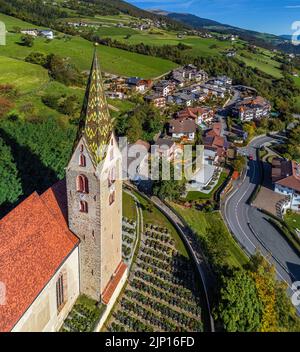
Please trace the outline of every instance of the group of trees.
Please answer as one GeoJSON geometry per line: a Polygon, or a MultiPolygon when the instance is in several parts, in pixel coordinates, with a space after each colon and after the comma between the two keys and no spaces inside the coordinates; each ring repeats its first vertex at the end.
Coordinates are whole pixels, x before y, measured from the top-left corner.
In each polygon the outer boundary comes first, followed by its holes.
{"type": "Polygon", "coordinates": [[[49,70],[49,75],[54,79],[66,85],[76,85],[81,86],[85,84],[86,78],[68,58],[61,57],[55,54],[48,54],[48,55],[38,52],[31,52],[25,59],[25,61],[42,66],[49,70]]]}
{"type": "Polygon", "coordinates": [[[191,47],[186,45],[182,43],[175,45],[166,45],[158,46],[150,45],[142,43],[136,44],[129,44],[122,42],[109,38],[101,38],[93,32],[88,32],[81,35],[84,37],[84,38],[93,42],[97,42],[100,44],[128,51],[151,56],[164,58],[175,62],[180,64],[182,61],[182,54],[187,50],[191,49],[191,47]]]}
{"type": "Polygon", "coordinates": [[[226,331],[231,332],[271,332],[300,331],[300,321],[295,308],[292,304],[286,293],[287,285],[277,281],[275,267],[269,264],[267,260],[259,254],[255,254],[251,259],[250,263],[246,268],[235,270],[229,275],[222,277],[220,287],[220,297],[218,306],[216,312],[216,317],[226,331]]]}
{"type": "Polygon", "coordinates": [[[26,35],[22,35],[20,39],[20,44],[24,46],[31,47],[33,47],[34,43],[34,37],[32,35],[24,34],[26,35]]]}
{"type": "Polygon", "coordinates": [[[130,142],[133,143],[137,141],[138,139],[142,139],[151,142],[156,134],[162,130],[165,122],[165,118],[158,109],[151,105],[146,103],[142,99],[132,100],[137,103],[137,107],[132,111],[118,116],[116,122],[116,131],[118,135],[123,135],[127,136],[130,142]]]}
{"type": "MultiPolygon", "coordinates": [[[[55,183],[58,179],[62,179],[65,174],[64,169],[69,159],[73,143],[76,133],[76,129],[72,126],[67,128],[63,128],[54,120],[50,119],[42,122],[14,121],[7,119],[0,121],[1,159],[1,165],[0,206],[9,203],[15,202],[21,200],[35,191],[42,192],[55,183]]],[[[3,210],[7,212],[10,208],[6,206],[3,210]]]]}
{"type": "Polygon", "coordinates": [[[185,184],[186,182],[184,178],[181,180],[175,180],[174,177],[174,167],[172,163],[166,163],[169,167],[170,172],[170,176],[169,179],[164,179],[163,174],[164,171],[162,166],[162,162],[160,160],[159,171],[159,180],[154,181],[153,184],[153,194],[160,198],[160,199],[173,201],[176,200],[180,199],[185,191],[185,184]]]}
{"type": "Polygon", "coordinates": [[[22,188],[20,179],[16,165],[10,148],[6,145],[4,141],[1,137],[1,132],[0,135],[0,216],[4,208],[8,208],[17,201],[22,192],[22,188]]]}
{"type": "Polygon", "coordinates": [[[61,95],[53,94],[47,94],[42,97],[42,99],[43,103],[47,106],[63,114],[70,116],[80,116],[81,102],[79,99],[76,95],[71,95],[67,96],[66,94],[61,95]]]}
{"type": "Polygon", "coordinates": [[[274,148],[281,154],[286,158],[291,160],[295,160],[299,161],[300,159],[300,125],[298,125],[288,132],[288,138],[285,144],[276,145],[274,148]]]}
{"type": "Polygon", "coordinates": [[[0,0],[0,12],[4,13],[35,24],[43,26],[50,26],[58,20],[62,18],[68,17],[68,12],[64,10],[57,6],[52,6],[49,4],[36,0],[0,0]]]}

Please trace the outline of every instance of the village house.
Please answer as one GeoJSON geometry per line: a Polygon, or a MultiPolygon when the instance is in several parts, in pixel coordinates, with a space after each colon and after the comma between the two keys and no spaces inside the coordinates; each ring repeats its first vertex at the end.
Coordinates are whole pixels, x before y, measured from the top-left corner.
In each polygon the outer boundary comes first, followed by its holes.
{"type": "Polygon", "coordinates": [[[269,117],[271,110],[271,105],[267,100],[260,96],[256,96],[258,97],[249,97],[242,100],[236,103],[236,104],[232,110],[233,115],[240,119],[242,122],[255,120],[259,120],[265,117],[269,117]]]}
{"type": "Polygon", "coordinates": [[[23,34],[29,35],[35,37],[37,37],[39,33],[39,30],[37,29],[22,29],[20,32],[23,34]]]}
{"type": "Polygon", "coordinates": [[[152,103],[155,107],[160,108],[165,108],[166,106],[166,98],[163,96],[161,96],[158,94],[153,93],[153,94],[148,95],[144,97],[144,100],[148,102],[148,103],[152,103]]]}
{"type": "Polygon", "coordinates": [[[185,83],[193,81],[200,82],[205,82],[208,78],[208,74],[203,70],[198,70],[196,66],[190,64],[183,67],[181,67],[172,71],[171,75],[171,79],[175,81],[180,87],[183,87],[185,83]]]}
{"type": "Polygon", "coordinates": [[[176,84],[173,82],[169,80],[163,80],[161,81],[160,81],[153,86],[154,91],[158,94],[164,97],[167,97],[171,95],[175,92],[176,88],[176,84]]]}
{"type": "Polygon", "coordinates": [[[197,107],[191,108],[193,107],[189,107],[185,109],[180,111],[176,114],[176,118],[179,119],[193,119],[196,123],[196,124],[200,126],[202,124],[209,125],[211,124],[213,120],[215,115],[214,110],[208,107],[197,107]]]}
{"type": "Polygon", "coordinates": [[[140,93],[144,93],[144,92],[152,87],[153,83],[153,81],[151,80],[139,80],[141,81],[137,82],[136,87],[136,91],[140,93]]]}
{"type": "Polygon", "coordinates": [[[190,94],[183,92],[177,92],[172,95],[167,97],[167,101],[169,104],[184,105],[188,107],[192,105],[196,100],[196,95],[194,94],[190,94]]]}
{"type": "Polygon", "coordinates": [[[114,91],[107,91],[105,95],[111,99],[117,99],[121,100],[126,99],[126,95],[122,92],[114,91]]]}
{"type": "Polygon", "coordinates": [[[54,39],[54,34],[52,30],[48,30],[30,29],[24,29],[20,31],[23,34],[29,35],[34,37],[41,36],[42,36],[48,39],[54,39]]]}
{"type": "Polygon", "coordinates": [[[197,130],[197,126],[194,119],[174,119],[169,122],[168,129],[168,134],[172,136],[172,138],[176,139],[180,139],[190,141],[194,141],[195,139],[195,135],[197,130]]]}
{"type": "Polygon", "coordinates": [[[201,89],[203,93],[208,94],[208,95],[223,99],[225,98],[225,93],[226,95],[227,89],[224,87],[220,87],[215,85],[209,84],[203,84],[205,85],[201,85],[201,89]]]}
{"type": "Polygon", "coordinates": [[[286,208],[289,208],[295,211],[300,211],[300,164],[295,161],[277,158],[273,158],[272,163],[272,181],[274,185],[274,192],[287,196],[286,208]]]}
{"type": "Polygon", "coordinates": [[[54,38],[54,34],[52,30],[41,30],[40,32],[39,30],[39,35],[44,37],[50,40],[53,40],[54,38]]]}
{"type": "Polygon", "coordinates": [[[221,136],[221,132],[222,128],[221,123],[215,123],[210,130],[206,132],[204,137],[203,138],[203,142],[205,149],[211,150],[216,152],[218,157],[219,162],[225,159],[227,151],[230,146],[230,143],[228,142],[226,137],[221,136]]]}
{"type": "Polygon", "coordinates": [[[155,143],[154,147],[151,148],[151,154],[159,153],[158,154],[159,156],[163,158],[166,158],[166,160],[171,161],[174,159],[176,150],[176,144],[173,140],[165,138],[159,138],[155,143]]]}
{"type": "Polygon", "coordinates": [[[127,92],[129,89],[129,87],[127,83],[126,84],[126,79],[122,77],[117,77],[119,76],[112,78],[109,84],[109,90],[113,92],[127,93],[127,92]]]}
{"type": "Polygon", "coordinates": [[[230,77],[224,76],[217,76],[216,78],[212,78],[208,83],[212,83],[210,84],[221,87],[227,87],[227,88],[231,86],[232,84],[232,79],[230,77]]]}

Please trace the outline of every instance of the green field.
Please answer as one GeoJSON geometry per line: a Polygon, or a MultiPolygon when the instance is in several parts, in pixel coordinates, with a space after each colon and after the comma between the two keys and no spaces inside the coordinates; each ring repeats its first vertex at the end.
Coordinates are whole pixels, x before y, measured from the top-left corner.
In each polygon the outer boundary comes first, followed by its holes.
{"type": "Polygon", "coordinates": [[[123,200],[122,198],[123,204],[123,216],[129,219],[135,220],[135,221],[137,220],[137,216],[136,205],[134,199],[128,193],[124,192],[123,193],[123,200]]]}
{"type": "Polygon", "coordinates": [[[14,85],[19,89],[25,94],[33,91],[34,90],[38,90],[49,81],[48,74],[46,70],[39,66],[2,56],[0,56],[0,83],[10,83],[14,85]]]}
{"type": "Polygon", "coordinates": [[[37,28],[46,28],[35,25],[29,23],[21,20],[14,17],[8,16],[2,13],[0,13],[0,21],[4,22],[6,26],[6,30],[8,31],[12,31],[14,27],[18,27],[22,29],[37,28]]]}
{"type": "MultiPolygon", "coordinates": [[[[77,36],[71,38],[71,40],[63,38],[59,34],[59,39],[55,39],[49,42],[43,38],[36,38],[33,48],[25,47],[19,44],[21,35],[13,33],[7,33],[7,46],[0,46],[0,55],[24,60],[27,55],[33,51],[37,51],[45,53],[53,53],[65,57],[70,57],[80,70],[89,70],[91,63],[92,55],[94,48],[93,43],[77,36]]],[[[171,61],[138,54],[118,49],[105,46],[99,46],[98,50],[103,71],[126,76],[139,76],[147,79],[159,76],[178,66],[171,61]]],[[[17,20],[11,17],[0,14],[0,20],[7,24],[8,29],[14,26],[18,26],[22,28],[32,28],[34,25],[17,20]]]]}
{"type": "Polygon", "coordinates": [[[232,44],[229,42],[222,41],[212,38],[203,38],[192,36],[183,36],[182,38],[178,38],[176,33],[163,30],[138,31],[134,30],[133,34],[129,28],[109,28],[107,27],[98,29],[97,32],[100,36],[107,37],[111,37],[111,38],[127,44],[138,44],[142,43],[146,45],[155,45],[159,46],[166,45],[177,45],[180,43],[190,46],[189,54],[194,57],[201,56],[210,56],[219,54],[225,50],[232,48],[232,44]],[[131,34],[129,38],[125,38],[127,34],[131,34]]]}
{"type": "Polygon", "coordinates": [[[219,213],[218,212],[208,213],[201,212],[194,209],[188,209],[174,203],[172,203],[173,208],[182,216],[191,228],[200,238],[208,239],[208,234],[212,224],[219,222],[224,229],[224,232],[219,236],[223,236],[225,241],[228,246],[229,253],[225,260],[227,264],[233,267],[240,267],[245,264],[246,264],[248,260],[246,256],[232,237],[228,231],[219,213]]]}
{"type": "Polygon", "coordinates": [[[254,54],[247,51],[239,51],[237,58],[244,62],[246,65],[251,67],[256,68],[267,74],[276,78],[281,78],[282,74],[280,68],[280,63],[276,61],[272,58],[272,53],[266,50],[260,50],[260,53],[258,53],[254,54]]]}

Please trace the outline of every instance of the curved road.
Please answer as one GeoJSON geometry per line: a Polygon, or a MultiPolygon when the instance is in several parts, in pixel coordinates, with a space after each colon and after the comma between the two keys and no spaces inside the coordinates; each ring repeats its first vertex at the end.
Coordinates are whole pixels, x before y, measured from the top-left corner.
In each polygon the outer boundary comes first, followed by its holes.
{"type": "Polygon", "coordinates": [[[254,254],[258,248],[264,256],[268,257],[271,262],[275,264],[278,276],[278,278],[287,282],[291,291],[291,283],[295,281],[300,281],[300,258],[294,250],[276,229],[267,221],[268,217],[257,209],[247,204],[247,200],[254,191],[256,185],[261,181],[261,174],[259,164],[256,158],[256,149],[267,143],[272,141],[273,139],[269,137],[259,137],[251,142],[249,146],[244,149],[248,155],[252,154],[254,158],[253,162],[249,160],[247,173],[245,178],[232,194],[226,200],[223,209],[223,214],[230,229],[238,241],[249,254],[254,254]]]}

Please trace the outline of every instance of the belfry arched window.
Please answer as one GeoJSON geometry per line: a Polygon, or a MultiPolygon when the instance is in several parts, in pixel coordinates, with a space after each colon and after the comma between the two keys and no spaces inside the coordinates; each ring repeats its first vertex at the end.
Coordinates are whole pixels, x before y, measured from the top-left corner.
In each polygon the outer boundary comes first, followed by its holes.
{"type": "Polygon", "coordinates": [[[77,178],[76,183],[77,192],[86,193],[88,193],[88,181],[87,177],[83,175],[79,175],[77,178]]]}

